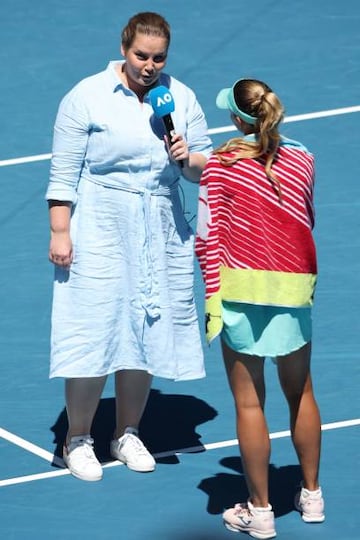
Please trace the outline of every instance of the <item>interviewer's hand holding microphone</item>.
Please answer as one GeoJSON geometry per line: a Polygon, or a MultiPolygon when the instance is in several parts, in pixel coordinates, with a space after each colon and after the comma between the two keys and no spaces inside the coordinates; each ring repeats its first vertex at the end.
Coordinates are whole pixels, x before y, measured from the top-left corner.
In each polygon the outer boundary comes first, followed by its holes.
{"type": "Polygon", "coordinates": [[[175,109],[175,105],[173,97],[169,89],[164,86],[158,86],[149,91],[149,97],[155,116],[162,119],[166,131],[165,140],[170,157],[179,164],[183,171],[185,177],[191,181],[198,182],[201,171],[205,163],[205,158],[199,154],[195,154],[191,155],[186,141],[182,135],[175,132],[175,128],[172,119],[171,114],[175,109]]]}
{"type": "Polygon", "coordinates": [[[167,145],[168,151],[172,159],[177,162],[182,169],[184,166],[184,161],[189,160],[189,153],[187,144],[185,140],[181,134],[177,134],[174,132],[170,137],[166,134],[165,141],[167,145]]]}
{"type": "Polygon", "coordinates": [[[182,135],[176,134],[174,125],[172,120],[171,113],[175,111],[175,106],[172,94],[168,88],[164,86],[157,86],[149,92],[150,103],[151,103],[155,116],[162,119],[166,131],[165,140],[168,150],[170,156],[173,160],[178,162],[182,168],[184,165],[184,160],[188,160],[189,156],[188,146],[182,135]]]}

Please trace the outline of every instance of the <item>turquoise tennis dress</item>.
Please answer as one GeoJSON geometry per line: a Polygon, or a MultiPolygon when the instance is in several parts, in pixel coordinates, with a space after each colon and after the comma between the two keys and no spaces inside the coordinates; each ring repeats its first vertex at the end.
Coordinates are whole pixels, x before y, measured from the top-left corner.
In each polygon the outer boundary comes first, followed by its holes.
{"type": "MultiPolygon", "coordinates": [[[[184,217],[178,189],[181,170],[178,165],[170,162],[163,141],[162,121],[154,119],[151,106],[147,99],[141,105],[135,95],[120,82],[112,61],[106,70],[79,83],[62,101],[56,120],[50,182],[46,196],[48,200],[72,201],[71,230],[74,258],[69,271],[55,266],[52,318],[50,377],[100,377],[126,368],[144,370],[156,376],[179,380],[200,378],[205,374],[202,348],[193,291],[194,234],[184,217]]],[[[178,109],[172,118],[178,131],[186,137],[191,152],[211,153],[211,146],[203,113],[192,91],[175,79],[162,75],[159,83],[169,86],[178,109]]]]}
{"type": "Polygon", "coordinates": [[[236,352],[263,357],[275,357],[286,355],[299,349],[311,340],[312,334],[312,325],[311,308],[294,308],[248,304],[223,301],[222,306],[223,325],[221,336],[227,345],[236,352]]]}

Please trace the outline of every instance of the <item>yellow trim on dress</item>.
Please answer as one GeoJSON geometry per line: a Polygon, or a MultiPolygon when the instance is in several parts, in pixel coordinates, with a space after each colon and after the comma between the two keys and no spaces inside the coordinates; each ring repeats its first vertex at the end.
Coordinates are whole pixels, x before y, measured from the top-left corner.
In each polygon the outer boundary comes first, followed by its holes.
{"type": "Polygon", "coordinates": [[[313,296],[317,278],[316,274],[304,273],[295,273],[275,271],[244,269],[236,269],[220,266],[220,289],[206,300],[205,307],[207,341],[210,342],[221,332],[223,324],[222,319],[222,300],[260,305],[268,305],[293,308],[300,307],[310,307],[313,303],[313,296]]]}

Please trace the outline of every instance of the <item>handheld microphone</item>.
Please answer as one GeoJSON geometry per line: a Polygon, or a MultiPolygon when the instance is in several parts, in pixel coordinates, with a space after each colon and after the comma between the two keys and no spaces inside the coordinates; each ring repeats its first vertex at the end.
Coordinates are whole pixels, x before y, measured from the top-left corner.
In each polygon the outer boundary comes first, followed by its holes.
{"type": "MultiPolygon", "coordinates": [[[[158,86],[149,91],[149,96],[150,102],[154,112],[155,116],[162,119],[166,132],[170,147],[172,143],[171,141],[172,137],[175,133],[175,130],[171,115],[171,113],[175,111],[175,106],[172,94],[168,88],[164,86],[158,86]]],[[[179,161],[180,166],[183,167],[183,162],[179,161]]]]}

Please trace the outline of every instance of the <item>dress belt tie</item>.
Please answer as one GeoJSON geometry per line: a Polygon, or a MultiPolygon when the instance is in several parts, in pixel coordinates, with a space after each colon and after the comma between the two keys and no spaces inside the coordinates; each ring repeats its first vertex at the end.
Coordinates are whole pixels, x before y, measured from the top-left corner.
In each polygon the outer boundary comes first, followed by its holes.
{"type": "Polygon", "coordinates": [[[153,240],[153,229],[161,225],[158,221],[157,203],[156,197],[163,196],[168,197],[173,193],[177,192],[179,182],[175,181],[171,186],[162,186],[154,190],[133,188],[125,185],[117,185],[116,189],[123,190],[140,196],[142,200],[143,204],[144,242],[142,249],[142,275],[143,281],[141,289],[143,294],[142,305],[149,317],[155,319],[160,318],[160,300],[159,283],[155,265],[156,261],[157,250],[153,240]]]}

